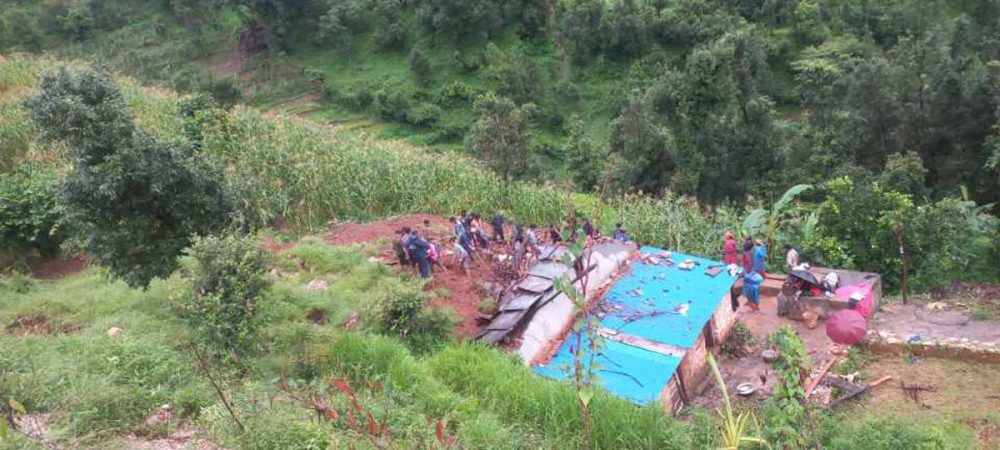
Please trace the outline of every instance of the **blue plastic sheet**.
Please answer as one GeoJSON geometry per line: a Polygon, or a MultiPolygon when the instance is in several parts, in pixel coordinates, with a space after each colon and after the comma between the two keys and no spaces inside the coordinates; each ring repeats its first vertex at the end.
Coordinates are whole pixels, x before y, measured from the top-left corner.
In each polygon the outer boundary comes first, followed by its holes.
{"type": "MultiPolygon", "coordinates": [[[[704,272],[711,266],[721,266],[723,262],[672,251],[673,265],[651,264],[641,261],[633,262],[630,273],[618,280],[605,295],[605,313],[600,327],[617,330],[623,333],[683,348],[690,348],[697,340],[702,330],[736,279],[725,270],[713,277],[704,272]],[[679,264],[689,259],[700,263],[691,270],[681,270],[679,264]]],[[[600,367],[597,373],[604,388],[618,396],[640,404],[655,400],[680,363],[680,358],[669,356],[621,343],[608,340],[597,357],[600,367]]],[[[575,339],[571,335],[548,365],[534,368],[535,372],[554,379],[570,378],[567,368],[571,365],[575,339]]],[[[663,249],[645,246],[640,251],[653,255],[663,253],[663,249]]]]}
{"type": "MultiPolygon", "coordinates": [[[[680,358],[668,356],[613,341],[606,341],[602,351],[595,359],[599,368],[596,372],[598,379],[597,383],[615,395],[641,405],[657,400],[661,391],[680,363],[680,358]]],[[[549,364],[533,368],[536,373],[553,379],[562,380],[573,378],[571,370],[574,350],[576,344],[574,335],[569,337],[549,364]]],[[[588,355],[589,342],[584,339],[584,355],[588,355]]],[[[583,356],[584,368],[588,364],[589,358],[583,356]]]]}

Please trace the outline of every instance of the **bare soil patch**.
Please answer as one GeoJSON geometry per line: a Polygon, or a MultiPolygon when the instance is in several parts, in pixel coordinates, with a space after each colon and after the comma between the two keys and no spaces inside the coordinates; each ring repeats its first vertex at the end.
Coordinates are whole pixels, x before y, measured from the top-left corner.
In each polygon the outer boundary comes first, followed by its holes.
{"type": "Polygon", "coordinates": [[[348,245],[384,240],[388,241],[380,250],[380,261],[401,270],[414,270],[410,267],[400,267],[392,250],[391,241],[399,237],[397,231],[405,226],[419,230],[422,235],[434,238],[443,256],[448,271],[435,271],[432,280],[425,286],[428,291],[447,291],[446,295],[438,295],[430,302],[431,306],[452,308],[457,314],[462,322],[456,327],[456,335],[463,337],[471,337],[478,332],[477,318],[479,317],[478,304],[482,298],[489,295],[482,287],[484,283],[491,284],[496,282],[496,276],[490,263],[477,259],[473,264],[467,277],[454,262],[450,252],[451,225],[445,218],[429,214],[413,214],[405,216],[364,224],[348,223],[334,227],[322,235],[324,242],[330,245],[348,245]]]}
{"type": "Polygon", "coordinates": [[[38,258],[30,258],[28,264],[32,277],[39,279],[60,279],[83,271],[87,266],[88,260],[85,254],[74,258],[67,259],[59,258],[44,259],[38,258]]]}

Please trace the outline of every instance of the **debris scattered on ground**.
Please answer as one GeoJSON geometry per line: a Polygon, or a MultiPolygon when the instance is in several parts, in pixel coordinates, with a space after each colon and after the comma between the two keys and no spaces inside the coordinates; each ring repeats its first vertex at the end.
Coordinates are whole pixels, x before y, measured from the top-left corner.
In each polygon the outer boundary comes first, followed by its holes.
{"type": "Polygon", "coordinates": [[[905,394],[915,402],[921,404],[926,407],[927,406],[922,404],[919,398],[919,392],[938,392],[938,387],[933,385],[927,385],[913,384],[907,385],[905,381],[901,381],[901,387],[905,394]]]}
{"type": "Polygon", "coordinates": [[[848,400],[855,398],[868,391],[892,379],[892,376],[887,375],[880,378],[867,385],[863,386],[858,389],[832,401],[827,407],[828,409],[832,409],[838,405],[848,400]]]}

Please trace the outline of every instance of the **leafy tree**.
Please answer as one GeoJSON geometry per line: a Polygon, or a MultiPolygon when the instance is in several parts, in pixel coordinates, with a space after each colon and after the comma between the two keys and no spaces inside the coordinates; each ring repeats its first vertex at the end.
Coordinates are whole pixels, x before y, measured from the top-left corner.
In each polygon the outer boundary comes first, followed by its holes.
{"type": "Polygon", "coordinates": [[[214,360],[220,362],[236,362],[253,353],[260,324],[261,302],[270,284],[267,272],[269,267],[267,255],[258,245],[252,236],[227,235],[223,237],[210,236],[195,239],[187,253],[197,261],[192,288],[183,305],[182,315],[198,336],[197,342],[210,350],[214,360]]]}
{"type": "Polygon", "coordinates": [[[572,116],[569,121],[567,128],[568,136],[566,145],[567,169],[572,175],[577,188],[583,190],[590,190],[601,183],[603,179],[604,168],[606,164],[606,156],[600,147],[586,133],[583,121],[578,116],[572,116]]]}
{"type": "Polygon", "coordinates": [[[433,75],[431,66],[425,50],[420,47],[414,47],[411,51],[408,58],[410,70],[418,86],[424,88],[430,87],[433,83],[433,75]]]}
{"type": "Polygon", "coordinates": [[[886,160],[884,169],[878,178],[879,184],[885,189],[915,196],[920,196],[925,190],[925,176],[927,172],[920,157],[914,152],[908,152],[904,154],[892,154],[886,160]]]}
{"type": "Polygon", "coordinates": [[[207,233],[224,226],[229,218],[230,205],[218,177],[207,165],[173,142],[160,141],[136,126],[117,85],[104,73],[92,70],[72,72],[65,68],[42,75],[38,94],[27,101],[33,117],[48,138],[66,143],[72,166],[60,188],[60,202],[65,212],[66,222],[83,242],[88,252],[110,271],[111,275],[135,287],[146,287],[152,278],[168,276],[177,265],[177,257],[196,233],[207,233]]]}
{"type": "Polygon", "coordinates": [[[490,92],[477,98],[474,108],[480,116],[472,126],[466,138],[466,146],[506,180],[524,174],[530,167],[531,124],[536,111],[534,104],[526,104],[519,107],[509,99],[490,92]]]}
{"type": "Polygon", "coordinates": [[[515,48],[507,52],[502,51],[495,45],[491,43],[487,46],[486,54],[489,65],[484,74],[486,79],[499,95],[506,97],[518,104],[531,103],[539,104],[543,96],[542,74],[534,62],[519,49],[515,48]]]}
{"type": "Polygon", "coordinates": [[[675,167],[674,157],[667,147],[667,137],[664,129],[655,122],[640,92],[635,91],[631,94],[629,102],[619,115],[612,121],[609,139],[609,150],[618,157],[620,164],[618,170],[620,175],[628,185],[649,191],[657,191],[669,181],[675,167]]]}
{"type": "Polygon", "coordinates": [[[500,31],[506,23],[502,2],[494,0],[421,0],[417,9],[417,15],[428,29],[434,33],[447,35],[454,39],[478,34],[478,37],[487,38],[500,31]]]}

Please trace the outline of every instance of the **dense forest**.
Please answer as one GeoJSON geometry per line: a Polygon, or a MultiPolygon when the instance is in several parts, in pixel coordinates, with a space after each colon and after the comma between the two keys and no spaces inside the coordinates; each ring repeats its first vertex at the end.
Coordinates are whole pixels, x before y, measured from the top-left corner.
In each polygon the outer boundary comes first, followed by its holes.
{"type": "Polygon", "coordinates": [[[208,90],[226,102],[247,91],[244,101],[265,105],[295,93],[275,87],[274,76],[268,88],[258,79],[218,76],[199,63],[235,48],[255,65],[295,67],[294,80],[321,90],[318,118],[336,122],[377,121],[380,132],[424,144],[468,152],[481,158],[505,177],[552,180],[552,172],[570,175],[579,191],[593,189],[607,179],[612,190],[696,196],[703,204],[744,203],[748,197],[772,200],[797,183],[813,183],[844,176],[928,200],[964,195],[983,204],[1000,200],[998,97],[1000,93],[1000,3],[992,0],[583,0],[571,1],[483,0],[163,0],[139,9],[122,1],[5,1],[0,36],[4,51],[57,50],[71,56],[97,57],[117,69],[181,90],[208,90]]]}

